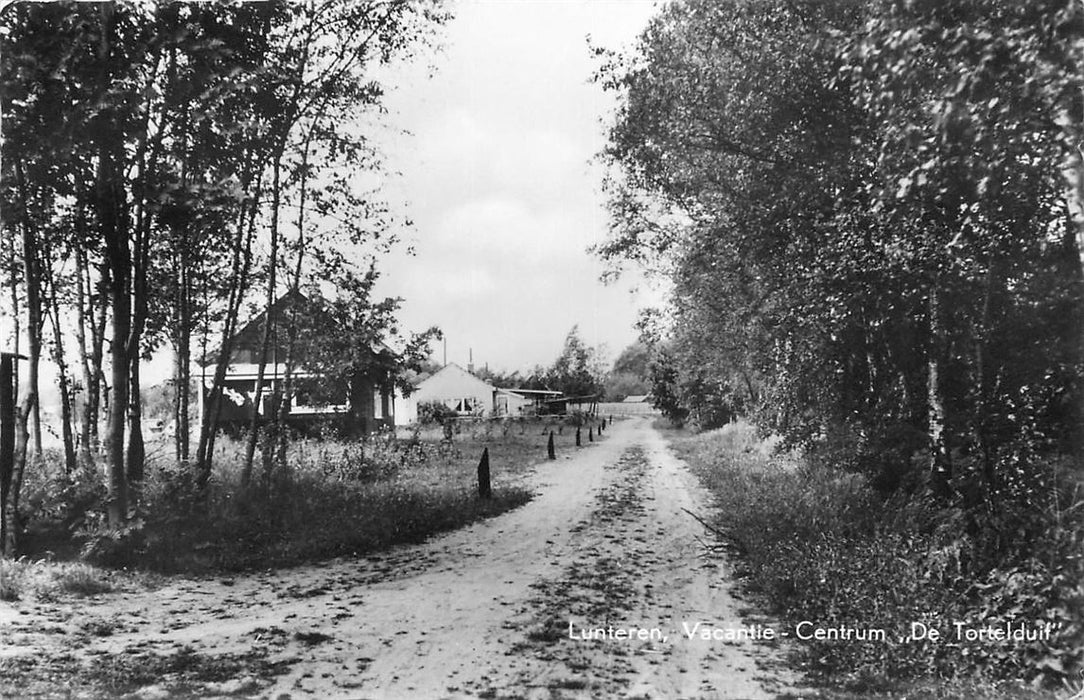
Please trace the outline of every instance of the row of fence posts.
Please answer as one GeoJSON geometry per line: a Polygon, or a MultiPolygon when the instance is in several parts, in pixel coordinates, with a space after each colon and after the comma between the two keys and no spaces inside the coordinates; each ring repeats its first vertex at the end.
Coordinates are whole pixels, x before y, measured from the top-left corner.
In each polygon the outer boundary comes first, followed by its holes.
{"type": "MultiPolygon", "coordinates": [[[[484,447],[478,466],[478,489],[479,497],[488,499],[492,497],[491,476],[488,447],[484,447]]],[[[547,456],[549,460],[555,460],[556,456],[554,432],[551,428],[547,442],[547,456]]],[[[577,425],[575,436],[575,447],[582,447],[581,434],[581,428],[577,425]]],[[[607,419],[603,418],[597,427],[600,438],[607,425],[607,419]]],[[[589,426],[588,441],[594,442],[595,432],[594,426],[589,426]]],[[[609,424],[613,425],[613,417],[609,416],[609,424]]]]}

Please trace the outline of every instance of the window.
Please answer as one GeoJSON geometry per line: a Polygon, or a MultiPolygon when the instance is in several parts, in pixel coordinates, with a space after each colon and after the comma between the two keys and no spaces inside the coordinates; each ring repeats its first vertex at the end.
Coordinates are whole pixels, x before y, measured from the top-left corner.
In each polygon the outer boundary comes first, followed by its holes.
{"type": "Polygon", "coordinates": [[[298,378],[292,404],[294,408],[301,411],[333,411],[345,409],[348,403],[346,386],[339,384],[334,384],[314,378],[298,378]]]}

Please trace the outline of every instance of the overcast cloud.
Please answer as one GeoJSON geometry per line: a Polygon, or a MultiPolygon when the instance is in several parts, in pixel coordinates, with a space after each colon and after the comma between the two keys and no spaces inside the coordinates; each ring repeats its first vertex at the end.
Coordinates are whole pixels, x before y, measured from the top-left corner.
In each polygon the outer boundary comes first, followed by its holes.
{"type": "Polygon", "coordinates": [[[590,162],[604,144],[603,118],[612,111],[613,99],[589,80],[596,66],[585,37],[610,48],[629,45],[656,9],[650,0],[506,2],[463,1],[455,6],[456,18],[443,29],[443,51],[433,59],[434,76],[427,79],[424,61],[404,68],[387,100],[390,123],[412,135],[387,139],[388,169],[400,172],[387,193],[416,224],[410,238],[417,256],[395,255],[383,262],[382,293],[404,297],[403,326],[416,331],[434,324],[446,331],[449,360],[465,364],[471,347],[476,365],[509,370],[553,362],[569,329],[578,323],[586,343],[608,346],[610,358],[635,339],[634,323],[638,307],[651,302],[651,296],[629,292],[640,281],[629,276],[612,286],[598,282],[604,267],[586,249],[606,235],[607,223],[598,167],[590,162]]]}

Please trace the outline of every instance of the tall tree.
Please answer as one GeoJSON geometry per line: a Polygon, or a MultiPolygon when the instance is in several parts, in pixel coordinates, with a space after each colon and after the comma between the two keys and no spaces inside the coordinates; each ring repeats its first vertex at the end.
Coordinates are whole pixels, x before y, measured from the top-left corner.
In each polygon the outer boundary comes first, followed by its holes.
{"type": "Polygon", "coordinates": [[[751,409],[761,422],[799,444],[840,447],[846,462],[872,470],[907,470],[915,453],[926,453],[929,484],[946,498],[962,474],[952,463],[978,464],[987,497],[1008,486],[996,467],[1019,474],[1040,450],[1063,450],[1078,428],[1079,383],[1080,253],[1076,238],[1067,234],[1064,170],[1074,156],[1072,135],[1080,123],[1081,67],[1077,56],[1083,8],[1066,0],[1023,5],[997,0],[874,3],[771,0],[717,3],[689,0],[666,6],[642,36],[634,57],[607,56],[599,79],[622,96],[605,155],[615,170],[610,182],[613,235],[598,251],[609,260],[665,260],[675,283],[672,366],[686,410],[704,397],[751,409]]]}
{"type": "Polygon", "coordinates": [[[553,364],[547,371],[545,377],[548,388],[559,391],[570,397],[599,397],[603,388],[603,370],[601,366],[598,350],[587,345],[580,336],[578,325],[574,326],[567,335],[561,352],[553,364]]]}
{"type": "MultiPolygon", "coordinates": [[[[11,298],[27,305],[33,326],[22,330],[37,359],[45,311],[51,312],[55,334],[63,327],[60,282],[74,280],[78,347],[83,357],[83,426],[80,449],[89,460],[94,447],[100,398],[108,398],[107,445],[111,495],[110,522],[122,525],[130,508],[128,488],[142,480],[144,456],[140,387],[142,359],[168,339],[178,352],[177,454],[187,458],[188,375],[193,333],[199,328],[222,337],[196,456],[201,484],[209,477],[222,379],[238,317],[251,287],[267,210],[268,171],[305,132],[306,153],[285,182],[274,182],[273,201],[286,202],[290,188],[330,190],[329,201],[314,201],[320,213],[352,219],[363,208],[358,197],[334,204],[335,186],[373,163],[361,157],[352,117],[377,104],[381,90],[365,73],[371,64],[403,53],[445,16],[433,4],[351,3],[340,0],[311,1],[297,5],[281,2],[220,6],[174,4],[155,6],[71,3],[11,6],[3,15],[4,163],[6,242],[19,230],[20,246],[7,251],[11,298]],[[41,268],[40,250],[73,251],[76,271],[70,276],[41,268]],[[318,183],[309,169],[314,153],[333,167],[351,158],[355,169],[318,183]],[[109,377],[102,372],[104,350],[109,349],[109,377]]],[[[299,232],[296,259],[307,247],[299,232]]]]}

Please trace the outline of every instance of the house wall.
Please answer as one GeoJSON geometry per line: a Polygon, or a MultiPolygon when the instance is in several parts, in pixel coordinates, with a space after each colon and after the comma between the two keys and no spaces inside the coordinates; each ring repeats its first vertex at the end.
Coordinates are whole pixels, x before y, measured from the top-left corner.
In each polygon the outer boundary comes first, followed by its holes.
{"type": "MultiPolygon", "coordinates": [[[[287,416],[287,422],[301,427],[327,420],[341,421],[341,428],[349,435],[363,435],[394,426],[394,400],[390,388],[376,383],[371,378],[361,377],[351,383],[349,400],[345,393],[341,398],[342,404],[330,404],[325,400],[313,405],[306,405],[303,390],[296,394],[287,416]]],[[[249,426],[253,417],[253,402],[256,380],[250,375],[226,376],[219,422],[221,426],[229,430],[243,430],[249,426]]],[[[261,421],[269,416],[271,397],[276,383],[282,381],[277,367],[269,366],[266,374],[261,399],[261,421]]],[[[201,395],[201,411],[206,404],[206,396],[210,387],[209,379],[201,395]]],[[[295,387],[311,375],[300,373],[295,379],[295,387]]]]}
{"type": "Polygon", "coordinates": [[[483,417],[491,417],[494,412],[494,396],[496,388],[471,374],[457,365],[450,364],[419,384],[415,391],[409,397],[397,399],[396,424],[405,425],[417,421],[417,406],[423,403],[438,401],[455,409],[465,400],[470,402],[483,417]]]}
{"type": "Polygon", "coordinates": [[[351,424],[349,429],[366,434],[393,427],[395,423],[395,409],[392,390],[387,386],[382,386],[367,377],[357,376],[351,383],[351,401],[354,411],[350,417],[351,424]]]}
{"type": "Polygon", "coordinates": [[[517,417],[522,415],[534,406],[533,400],[510,391],[504,391],[498,390],[495,401],[496,405],[496,415],[501,416],[517,417]]]}
{"type": "MultiPolygon", "coordinates": [[[[359,435],[393,426],[395,405],[390,388],[390,349],[373,347],[374,360],[371,378],[360,376],[338,391],[320,385],[307,390],[303,383],[305,377],[312,377],[304,369],[303,357],[294,357],[294,399],[289,411],[288,422],[305,426],[329,420],[338,421],[345,433],[359,435]]],[[[267,314],[262,313],[247,323],[232,339],[231,365],[227,373],[220,422],[227,429],[245,428],[251,423],[255,408],[252,401],[266,316],[280,320],[278,334],[272,338],[265,359],[267,363],[264,369],[265,382],[261,402],[261,416],[267,417],[274,382],[280,382],[285,375],[285,367],[281,360],[289,354],[283,345],[282,329],[287,321],[282,316],[296,303],[307,314],[320,312],[296,289],[277,299],[267,314]]],[[[208,386],[201,393],[201,411],[206,405],[208,386]]],[[[214,366],[208,366],[208,374],[213,374],[214,366]]]]}
{"type": "Polygon", "coordinates": [[[394,419],[395,425],[401,426],[406,425],[410,425],[417,422],[417,408],[418,404],[414,394],[408,397],[404,396],[401,391],[397,389],[394,395],[394,419]]]}

